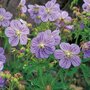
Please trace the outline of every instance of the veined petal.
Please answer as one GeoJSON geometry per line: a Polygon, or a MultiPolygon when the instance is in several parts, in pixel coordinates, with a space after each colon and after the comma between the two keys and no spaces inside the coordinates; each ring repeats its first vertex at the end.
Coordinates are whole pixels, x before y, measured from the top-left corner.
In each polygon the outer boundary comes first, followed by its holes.
{"type": "Polygon", "coordinates": [[[48,47],[46,45],[44,49],[45,53],[49,54],[53,54],[55,49],[55,47],[48,47]]]}
{"type": "Polygon", "coordinates": [[[21,28],[19,27],[22,27],[21,22],[18,20],[12,20],[10,24],[11,27],[16,30],[20,30],[21,28]]]}
{"type": "Polygon", "coordinates": [[[47,22],[49,18],[48,15],[49,14],[43,14],[42,16],[41,14],[41,19],[43,22],[47,22]]]}
{"type": "Polygon", "coordinates": [[[90,50],[86,50],[82,52],[84,52],[84,58],[90,58],[90,50]]]}
{"type": "Polygon", "coordinates": [[[6,20],[7,19],[8,20],[12,18],[12,14],[10,12],[6,12],[4,16],[6,20]]]}
{"type": "Polygon", "coordinates": [[[26,13],[27,11],[27,7],[24,5],[21,9],[22,13],[26,13]]]}
{"type": "Polygon", "coordinates": [[[25,5],[26,1],[27,0],[21,0],[19,5],[25,5]]]}
{"type": "Polygon", "coordinates": [[[4,63],[0,61],[0,71],[2,71],[4,66],[3,64],[4,63]]]}
{"type": "Polygon", "coordinates": [[[64,58],[59,61],[59,65],[63,68],[66,69],[70,68],[71,64],[71,61],[65,58],[64,58]]]}
{"type": "Polygon", "coordinates": [[[70,48],[71,47],[70,49],[73,54],[79,54],[80,52],[80,47],[79,46],[75,44],[71,44],[70,48]]]}
{"type": "Polygon", "coordinates": [[[70,50],[70,45],[71,44],[62,42],[60,45],[60,48],[64,51],[70,50]]]}
{"type": "Polygon", "coordinates": [[[72,56],[71,60],[70,60],[73,66],[79,66],[81,64],[81,60],[79,56],[73,55],[75,56],[72,56]]]}
{"type": "Polygon", "coordinates": [[[0,54],[4,54],[4,49],[0,47],[0,54]]]}
{"type": "Polygon", "coordinates": [[[7,27],[5,31],[5,35],[8,37],[10,37],[15,36],[15,32],[11,27],[7,27]]]}
{"type": "Polygon", "coordinates": [[[6,57],[4,55],[0,54],[0,62],[1,62],[5,63],[6,59],[6,57]]]}
{"type": "Polygon", "coordinates": [[[8,20],[3,20],[2,23],[3,28],[4,27],[8,27],[10,23],[10,21],[8,20]]]}
{"type": "Polygon", "coordinates": [[[57,59],[63,59],[65,56],[64,52],[61,50],[56,50],[54,53],[54,57],[57,59]]]}
{"type": "Polygon", "coordinates": [[[51,8],[55,5],[56,1],[57,0],[50,0],[52,1],[48,1],[45,5],[47,8],[51,8]]]}
{"type": "Polygon", "coordinates": [[[27,35],[23,34],[25,35],[20,35],[20,44],[25,45],[27,44],[27,39],[28,41],[27,35]]]}
{"type": "Polygon", "coordinates": [[[11,46],[17,46],[19,42],[19,38],[16,36],[12,37],[10,37],[9,40],[10,45],[11,43],[11,46]]]}
{"type": "Polygon", "coordinates": [[[68,12],[64,11],[62,11],[62,16],[63,18],[67,18],[68,16],[68,12]]]}
{"type": "Polygon", "coordinates": [[[29,34],[29,29],[30,28],[26,27],[26,25],[23,25],[20,30],[22,34],[29,34]]]}
{"type": "Polygon", "coordinates": [[[6,12],[7,11],[3,8],[0,8],[0,15],[4,15],[6,12]]]}

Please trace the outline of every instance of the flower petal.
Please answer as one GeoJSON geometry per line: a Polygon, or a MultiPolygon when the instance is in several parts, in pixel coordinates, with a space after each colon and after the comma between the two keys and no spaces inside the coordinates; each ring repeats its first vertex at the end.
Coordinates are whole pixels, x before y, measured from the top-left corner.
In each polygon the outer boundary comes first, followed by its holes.
{"type": "Polygon", "coordinates": [[[84,58],[90,58],[90,50],[86,50],[82,52],[84,52],[84,58]]]}
{"type": "Polygon", "coordinates": [[[2,21],[2,26],[4,27],[8,27],[10,23],[11,22],[7,20],[3,20],[5,21],[2,21]]]}
{"type": "Polygon", "coordinates": [[[46,45],[44,49],[45,53],[49,54],[53,54],[55,49],[55,47],[48,47],[46,45]]]}
{"type": "Polygon", "coordinates": [[[16,36],[12,37],[10,37],[9,40],[10,45],[11,43],[11,46],[17,46],[19,42],[19,38],[16,36]]]}
{"type": "Polygon", "coordinates": [[[25,5],[26,1],[27,0],[21,0],[19,5],[25,5]]]}
{"type": "Polygon", "coordinates": [[[43,22],[47,22],[49,17],[48,16],[47,14],[43,14],[41,17],[41,19],[43,22]]]}
{"type": "Polygon", "coordinates": [[[70,49],[73,54],[79,54],[80,52],[80,47],[79,46],[75,44],[71,44],[71,48],[70,49]]]}
{"type": "Polygon", "coordinates": [[[71,44],[62,42],[60,45],[60,47],[63,51],[70,50],[70,45],[71,44]]]}
{"type": "Polygon", "coordinates": [[[45,49],[40,49],[40,57],[43,58],[48,58],[50,56],[43,50],[45,49]]]}
{"type": "Polygon", "coordinates": [[[22,27],[21,22],[18,20],[12,20],[10,24],[10,26],[16,30],[18,29],[18,30],[22,29],[19,27],[22,27]]]}
{"type": "Polygon", "coordinates": [[[37,58],[41,58],[40,53],[40,49],[36,48],[38,49],[35,51],[35,54],[37,58]]]}
{"type": "Polygon", "coordinates": [[[73,66],[79,66],[81,64],[81,60],[79,56],[74,55],[71,59],[71,62],[73,66]]]}
{"type": "Polygon", "coordinates": [[[20,44],[25,45],[27,44],[27,39],[28,41],[27,35],[20,35],[20,44]]]}
{"type": "Polygon", "coordinates": [[[4,63],[5,63],[6,59],[6,57],[5,56],[0,54],[0,61],[4,63]]]}
{"type": "Polygon", "coordinates": [[[45,4],[46,8],[52,8],[53,6],[56,2],[56,0],[53,0],[49,1],[45,4]]]}
{"type": "Polygon", "coordinates": [[[63,18],[67,18],[68,16],[68,12],[64,11],[62,11],[62,16],[63,18]]]}
{"type": "Polygon", "coordinates": [[[0,47],[0,54],[4,54],[4,49],[0,47]]]}
{"type": "Polygon", "coordinates": [[[5,10],[4,8],[0,8],[0,14],[3,15],[4,15],[6,11],[5,10]]]}
{"type": "Polygon", "coordinates": [[[63,60],[62,58],[59,62],[59,64],[62,68],[66,69],[70,68],[71,64],[71,61],[65,58],[63,60]]]}
{"type": "Polygon", "coordinates": [[[22,25],[21,29],[20,30],[22,34],[29,34],[29,29],[26,25],[22,25]]]}
{"type": "MultiPolygon", "coordinates": [[[[2,71],[4,66],[3,64],[4,63],[0,61],[0,71],[2,71]]],[[[0,82],[0,84],[1,84],[1,83],[0,82]]]]}
{"type": "Polygon", "coordinates": [[[26,13],[27,9],[28,8],[24,5],[21,9],[22,13],[26,13]]]}
{"type": "Polygon", "coordinates": [[[56,12],[52,12],[49,16],[48,14],[48,18],[50,21],[54,21],[58,18],[56,12]]]}
{"type": "Polygon", "coordinates": [[[56,50],[54,53],[54,57],[57,59],[63,59],[65,55],[63,51],[61,50],[56,50]]]}
{"type": "Polygon", "coordinates": [[[12,18],[12,14],[10,12],[6,12],[4,16],[6,20],[7,19],[8,20],[12,18]]]}
{"type": "Polygon", "coordinates": [[[5,31],[5,35],[8,37],[10,37],[15,36],[15,32],[11,27],[7,27],[5,31]]]}

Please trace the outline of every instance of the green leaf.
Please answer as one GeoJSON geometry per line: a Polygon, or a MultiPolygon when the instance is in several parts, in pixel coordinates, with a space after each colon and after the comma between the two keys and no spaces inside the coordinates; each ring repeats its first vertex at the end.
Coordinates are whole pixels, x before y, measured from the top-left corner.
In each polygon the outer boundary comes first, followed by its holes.
{"type": "Polygon", "coordinates": [[[90,85],[90,67],[89,67],[84,64],[82,64],[81,67],[82,72],[86,82],[87,82],[88,85],[90,85]]]}

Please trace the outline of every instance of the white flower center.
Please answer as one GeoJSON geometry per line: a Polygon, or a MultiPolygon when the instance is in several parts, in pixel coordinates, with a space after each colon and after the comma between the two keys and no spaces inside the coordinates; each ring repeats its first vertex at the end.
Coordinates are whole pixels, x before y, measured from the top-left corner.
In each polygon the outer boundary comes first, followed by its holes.
{"type": "Polygon", "coordinates": [[[50,13],[50,9],[48,8],[46,8],[46,12],[49,13],[50,13]]]}
{"type": "Polygon", "coordinates": [[[0,17],[0,21],[3,21],[4,18],[1,14],[0,17]]]}
{"type": "Polygon", "coordinates": [[[37,8],[36,6],[34,9],[35,12],[38,12],[39,10],[38,6],[37,8]]]}
{"type": "Polygon", "coordinates": [[[44,48],[45,46],[45,44],[41,42],[39,45],[40,48],[44,48]]]}
{"type": "Polygon", "coordinates": [[[16,35],[19,36],[20,36],[21,32],[20,30],[16,30],[16,35]]]}
{"type": "Polygon", "coordinates": [[[73,54],[72,53],[71,51],[66,51],[64,52],[66,56],[70,58],[73,54]]]}
{"type": "Polygon", "coordinates": [[[38,16],[35,18],[39,19],[42,17],[38,16]]]}

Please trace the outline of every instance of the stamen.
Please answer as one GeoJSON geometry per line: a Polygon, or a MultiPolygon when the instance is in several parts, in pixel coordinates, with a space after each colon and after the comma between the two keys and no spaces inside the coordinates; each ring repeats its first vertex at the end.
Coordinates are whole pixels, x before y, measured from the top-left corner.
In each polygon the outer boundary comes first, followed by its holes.
{"type": "Polygon", "coordinates": [[[40,43],[39,46],[40,48],[44,48],[45,46],[45,44],[44,43],[40,43]]]}

